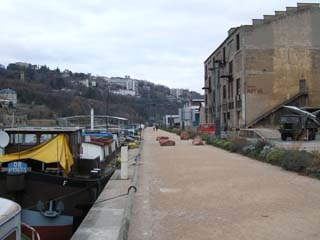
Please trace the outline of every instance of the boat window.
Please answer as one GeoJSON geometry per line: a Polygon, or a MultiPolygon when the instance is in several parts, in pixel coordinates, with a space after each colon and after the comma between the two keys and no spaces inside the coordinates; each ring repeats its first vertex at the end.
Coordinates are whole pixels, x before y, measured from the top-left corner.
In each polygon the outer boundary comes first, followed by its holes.
{"type": "Polygon", "coordinates": [[[82,133],[78,132],[78,142],[76,143],[80,144],[82,140],[81,139],[81,134],[82,133]]]}
{"type": "Polygon", "coordinates": [[[23,144],[27,145],[36,144],[37,140],[36,134],[14,134],[14,143],[17,144],[23,144]]]}
{"type": "Polygon", "coordinates": [[[55,137],[57,135],[55,134],[42,134],[40,138],[40,143],[42,143],[46,141],[55,137]]]}
{"type": "Polygon", "coordinates": [[[5,238],[3,239],[6,240],[16,240],[16,231],[14,231],[5,238]]]}

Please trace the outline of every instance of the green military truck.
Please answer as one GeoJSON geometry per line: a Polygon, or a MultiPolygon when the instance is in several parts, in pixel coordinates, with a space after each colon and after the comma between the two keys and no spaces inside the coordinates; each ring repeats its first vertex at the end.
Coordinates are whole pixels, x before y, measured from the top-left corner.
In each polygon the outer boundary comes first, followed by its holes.
{"type": "Polygon", "coordinates": [[[301,140],[305,139],[310,140],[315,140],[316,136],[317,129],[319,126],[310,118],[306,116],[298,115],[284,115],[280,117],[280,126],[279,130],[281,134],[281,139],[285,142],[289,136],[292,140],[301,140]]]}

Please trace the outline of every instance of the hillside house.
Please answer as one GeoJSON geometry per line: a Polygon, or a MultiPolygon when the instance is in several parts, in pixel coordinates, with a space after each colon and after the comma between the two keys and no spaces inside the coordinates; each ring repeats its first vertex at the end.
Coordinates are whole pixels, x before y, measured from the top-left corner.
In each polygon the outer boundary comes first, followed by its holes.
{"type": "Polygon", "coordinates": [[[1,89],[0,92],[0,100],[1,104],[6,105],[8,105],[13,104],[11,105],[16,106],[17,102],[17,95],[16,91],[8,88],[6,89],[1,89]]]}

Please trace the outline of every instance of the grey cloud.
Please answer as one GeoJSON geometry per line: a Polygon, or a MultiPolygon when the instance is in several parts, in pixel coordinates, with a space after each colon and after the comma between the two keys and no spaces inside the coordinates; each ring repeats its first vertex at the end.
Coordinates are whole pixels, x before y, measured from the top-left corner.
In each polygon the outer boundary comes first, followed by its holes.
{"type": "Polygon", "coordinates": [[[276,10],[284,10],[286,6],[295,6],[296,2],[292,0],[277,0],[261,1],[244,0],[240,1],[230,0],[221,1],[203,0],[138,0],[134,1],[124,0],[49,0],[45,1],[37,0],[2,0],[0,6],[0,21],[2,25],[0,31],[0,63],[5,64],[15,61],[26,61],[38,64],[46,64],[52,67],[68,68],[73,71],[90,72],[97,75],[116,76],[129,75],[173,87],[183,87],[201,92],[203,84],[203,62],[210,54],[226,37],[228,29],[234,26],[250,24],[252,18],[260,18],[265,14],[271,14],[276,10]]]}

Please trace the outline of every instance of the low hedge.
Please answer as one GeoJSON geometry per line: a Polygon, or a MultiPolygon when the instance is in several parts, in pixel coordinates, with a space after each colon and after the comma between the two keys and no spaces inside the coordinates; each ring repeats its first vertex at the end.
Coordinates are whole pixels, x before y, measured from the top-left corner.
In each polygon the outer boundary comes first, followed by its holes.
{"type": "Polygon", "coordinates": [[[232,143],[230,140],[220,139],[214,139],[211,143],[212,145],[222,148],[226,150],[230,150],[230,147],[232,143]]]}
{"type": "Polygon", "coordinates": [[[279,165],[279,166],[281,165],[281,161],[283,157],[286,153],[286,150],[282,149],[275,149],[271,151],[266,155],[266,162],[267,162],[273,165],[279,165]]]}
{"type": "MultiPolygon", "coordinates": [[[[244,138],[239,138],[219,139],[214,135],[201,135],[202,140],[206,141],[207,144],[215,146],[226,150],[232,152],[242,154],[247,156],[270,164],[279,166],[286,170],[293,171],[305,174],[314,177],[320,178],[320,152],[314,152],[310,153],[304,150],[303,151],[295,150],[288,150],[276,148],[271,144],[267,141],[262,140],[254,141],[249,141],[244,138]]],[[[166,130],[180,135],[181,131],[180,129],[164,129],[166,130]]],[[[196,131],[186,130],[192,139],[196,135],[196,131]]]]}
{"type": "Polygon", "coordinates": [[[284,155],[281,160],[281,166],[285,169],[287,170],[299,172],[303,172],[312,164],[313,156],[312,154],[304,150],[303,151],[293,150],[288,150],[284,155]]]}
{"type": "Polygon", "coordinates": [[[320,153],[310,153],[304,150],[301,151],[297,150],[288,150],[284,149],[276,148],[268,142],[260,140],[252,142],[242,138],[226,139],[218,139],[214,137],[210,138],[206,138],[208,144],[224,149],[228,151],[242,154],[252,158],[257,159],[264,162],[279,166],[286,170],[306,174],[315,177],[320,178],[320,153]]]}

